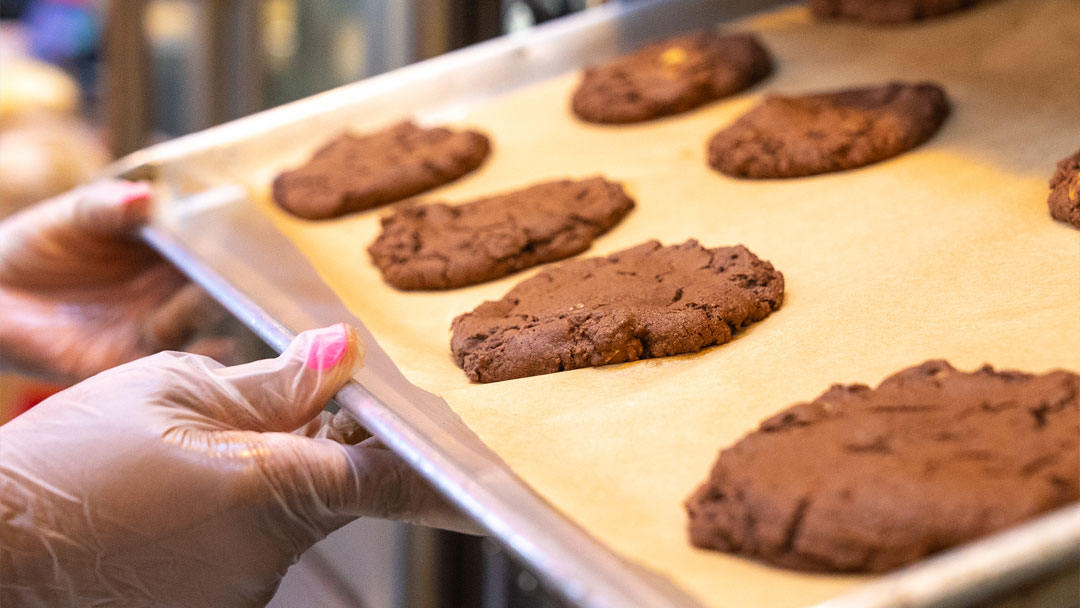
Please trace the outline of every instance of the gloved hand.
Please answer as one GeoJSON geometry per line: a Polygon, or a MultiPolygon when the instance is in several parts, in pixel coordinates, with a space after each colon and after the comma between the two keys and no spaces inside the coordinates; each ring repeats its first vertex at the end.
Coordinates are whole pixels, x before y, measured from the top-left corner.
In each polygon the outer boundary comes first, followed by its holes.
{"type": "Polygon", "coordinates": [[[189,343],[196,330],[213,325],[224,313],[209,297],[148,247],[132,239],[130,232],[147,219],[151,206],[151,190],[147,185],[120,181],[104,181],[72,191],[19,212],[0,223],[0,347],[0,358],[28,369],[75,381],[128,361],[162,350],[180,348],[221,359],[229,357],[231,344],[218,338],[189,343]]]}
{"type": "Polygon", "coordinates": [[[203,356],[165,352],[114,368],[57,394],[0,429],[0,606],[95,606],[216,607],[262,606],[269,600],[286,570],[311,544],[357,516],[383,517],[466,531],[469,525],[399,458],[370,440],[347,446],[342,440],[364,438],[319,410],[361,363],[362,353],[355,331],[342,324],[301,334],[279,358],[226,368],[203,356]]]}

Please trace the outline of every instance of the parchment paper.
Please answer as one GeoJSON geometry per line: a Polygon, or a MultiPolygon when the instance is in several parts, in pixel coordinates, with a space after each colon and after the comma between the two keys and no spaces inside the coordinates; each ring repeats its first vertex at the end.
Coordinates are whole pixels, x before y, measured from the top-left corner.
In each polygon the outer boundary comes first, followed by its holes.
{"type": "MultiPolygon", "coordinates": [[[[264,198],[259,204],[312,261],[322,276],[373,333],[411,381],[444,397],[469,426],[539,493],[620,554],[670,577],[711,606],[794,606],[828,598],[862,579],[800,574],[689,547],[682,502],[706,475],[717,453],[772,413],[797,401],[813,398],[835,382],[876,383],[894,371],[939,356],[966,370],[983,364],[1041,372],[1060,367],[1080,370],[1080,231],[1050,220],[1045,199],[1055,162],[1080,147],[1080,1],[992,1],[963,13],[912,26],[883,28],[814,23],[801,7],[761,16],[736,26],[758,32],[776,59],[777,73],[755,89],[685,115],[635,126],[603,127],[581,124],[568,112],[568,98],[578,78],[573,73],[469,110],[458,122],[482,128],[494,138],[494,155],[480,171],[424,198],[459,202],[547,179],[600,173],[626,183],[639,207],[584,255],[606,254],[656,237],[668,245],[693,237],[710,246],[742,243],[784,272],[787,288],[783,308],[730,343],[698,354],[554,374],[487,385],[471,385],[452,361],[448,345],[451,320],[535,273],[536,269],[483,285],[440,293],[402,293],[385,285],[365,254],[385,208],[319,224],[286,217],[264,198]],[[705,145],[712,132],[732,121],[767,91],[801,93],[893,79],[934,80],[947,87],[955,113],[929,144],[886,163],[838,174],[782,181],[741,181],[721,176],[705,166],[705,145]]],[[[276,167],[268,167],[256,187],[264,194],[276,167]]]]}

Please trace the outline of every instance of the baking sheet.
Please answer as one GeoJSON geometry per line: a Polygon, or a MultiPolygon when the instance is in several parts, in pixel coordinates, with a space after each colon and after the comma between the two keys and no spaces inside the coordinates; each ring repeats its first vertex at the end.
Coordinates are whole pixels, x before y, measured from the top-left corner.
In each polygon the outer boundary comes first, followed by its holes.
{"type": "Polygon", "coordinates": [[[310,146],[250,176],[261,205],[414,383],[442,396],[474,431],[545,498],[619,553],[669,577],[712,606],[794,606],[828,598],[864,578],[797,574],[688,546],[682,501],[705,476],[717,452],[783,406],[814,397],[834,382],[876,382],[895,370],[939,356],[962,368],[991,364],[1035,371],[1080,367],[1080,232],[1048,219],[1045,185],[1056,161],[1080,147],[1080,1],[1010,1],[989,2],[968,12],[909,27],[884,29],[812,22],[801,8],[783,10],[740,24],[759,33],[777,61],[778,73],[752,91],[679,117],[628,127],[587,126],[573,119],[566,106],[577,76],[567,75],[492,102],[421,118],[459,122],[486,130],[494,139],[494,155],[480,171],[423,198],[461,201],[551,178],[602,174],[624,182],[640,204],[632,214],[584,255],[606,254],[654,237],[671,244],[695,237],[708,246],[742,243],[786,274],[785,306],[729,344],[699,354],[555,374],[487,385],[471,385],[449,357],[449,326],[453,317],[503,293],[538,269],[479,286],[442,293],[402,293],[384,285],[364,251],[376,234],[383,209],[318,224],[286,217],[265,199],[266,187],[275,172],[308,154],[310,146]],[[895,79],[934,79],[947,87],[955,113],[931,143],[893,161],[845,173],[786,181],[750,182],[720,176],[705,167],[705,143],[712,132],[733,120],[766,91],[795,93],[895,79]]]}

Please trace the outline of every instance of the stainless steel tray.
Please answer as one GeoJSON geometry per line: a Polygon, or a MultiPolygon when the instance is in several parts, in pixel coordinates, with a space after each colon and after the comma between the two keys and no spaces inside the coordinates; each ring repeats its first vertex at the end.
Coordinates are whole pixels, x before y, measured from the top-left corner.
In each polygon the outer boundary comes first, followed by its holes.
{"type": "MultiPolygon", "coordinates": [[[[530,565],[571,602],[585,606],[698,606],[698,602],[663,578],[617,556],[535,494],[465,427],[443,400],[408,383],[361,322],[347,310],[295,247],[253,206],[236,175],[248,171],[270,134],[275,138],[328,136],[361,115],[370,123],[414,115],[431,118],[452,115],[457,109],[627,50],[650,38],[729,20],[779,3],[772,1],[673,0],[609,5],[523,34],[499,39],[137,152],[113,164],[111,174],[154,180],[164,203],[161,215],[143,231],[143,238],[206,289],[270,345],[279,351],[301,330],[347,320],[360,329],[369,348],[366,367],[336,397],[337,402],[411,464],[461,508],[530,565]]],[[[1080,560],[1080,504],[878,579],[821,605],[835,608],[853,606],[941,606],[970,604],[1072,567],[1080,560]]]]}

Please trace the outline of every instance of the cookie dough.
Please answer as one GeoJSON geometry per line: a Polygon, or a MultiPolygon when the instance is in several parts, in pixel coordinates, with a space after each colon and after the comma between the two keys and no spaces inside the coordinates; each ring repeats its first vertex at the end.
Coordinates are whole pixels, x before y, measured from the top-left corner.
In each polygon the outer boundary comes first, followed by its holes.
{"type": "Polygon", "coordinates": [[[1075,227],[1080,228],[1080,150],[1076,153],[1060,161],[1057,166],[1057,170],[1050,181],[1051,193],[1048,200],[1051,216],[1060,221],[1068,223],[1075,227]]]}
{"type": "Polygon", "coordinates": [[[864,385],[835,385],[812,402],[798,404],[763,422],[758,429],[721,453],[708,479],[687,502],[691,543],[699,547],[748,555],[781,567],[818,571],[882,572],[1007,527],[1080,498],[1080,375],[1060,370],[1040,375],[984,367],[972,373],[959,372],[945,361],[935,360],[898,372],[873,389],[864,385]]]}
{"type": "Polygon", "coordinates": [[[713,137],[709,145],[709,163],[714,169],[732,176],[758,179],[800,177],[850,169],[878,162],[896,156],[925,142],[940,128],[950,111],[949,102],[942,87],[929,83],[913,84],[895,82],[885,85],[797,97],[771,96],[713,137]]]}
{"type": "Polygon", "coordinates": [[[342,134],[315,153],[308,163],[299,168],[282,173],[273,181],[273,199],[284,209],[301,218],[312,219],[331,218],[397,201],[452,181],[477,168],[489,154],[490,144],[486,136],[474,131],[455,131],[445,128],[422,128],[410,122],[404,122],[378,132],[366,135],[342,134]]]}
{"type": "Polygon", "coordinates": [[[960,10],[976,4],[977,0],[809,0],[809,9],[817,18],[838,18],[864,22],[883,24],[895,24],[916,21],[960,10]]]}
{"type": "Polygon", "coordinates": [[[539,264],[569,257],[587,249],[595,237],[606,232],[625,217],[635,204],[618,183],[596,177],[579,181],[563,180],[541,183],[524,189],[455,206],[439,203],[401,207],[382,221],[382,231],[368,252],[388,283],[400,289],[444,289],[474,284],[493,279],[539,264]]]}
{"type": "Polygon", "coordinates": [[[572,98],[572,110],[582,120],[598,123],[633,123],[684,112],[709,102],[744,90],[767,76],[772,70],[771,58],[755,36],[748,34],[723,35],[712,30],[681,36],[648,46],[632,54],[618,58],[608,64],[586,69],[581,83],[572,98]]]}
{"type": "Polygon", "coordinates": [[[781,305],[784,291],[783,275],[743,246],[706,248],[693,239],[680,245],[665,247],[655,240],[606,256],[566,262],[518,284],[499,301],[488,301],[453,321],[451,347],[456,362],[474,382],[492,382],[575,369],[693,352],[729,341],[738,329],[761,320],[781,305]]]}

